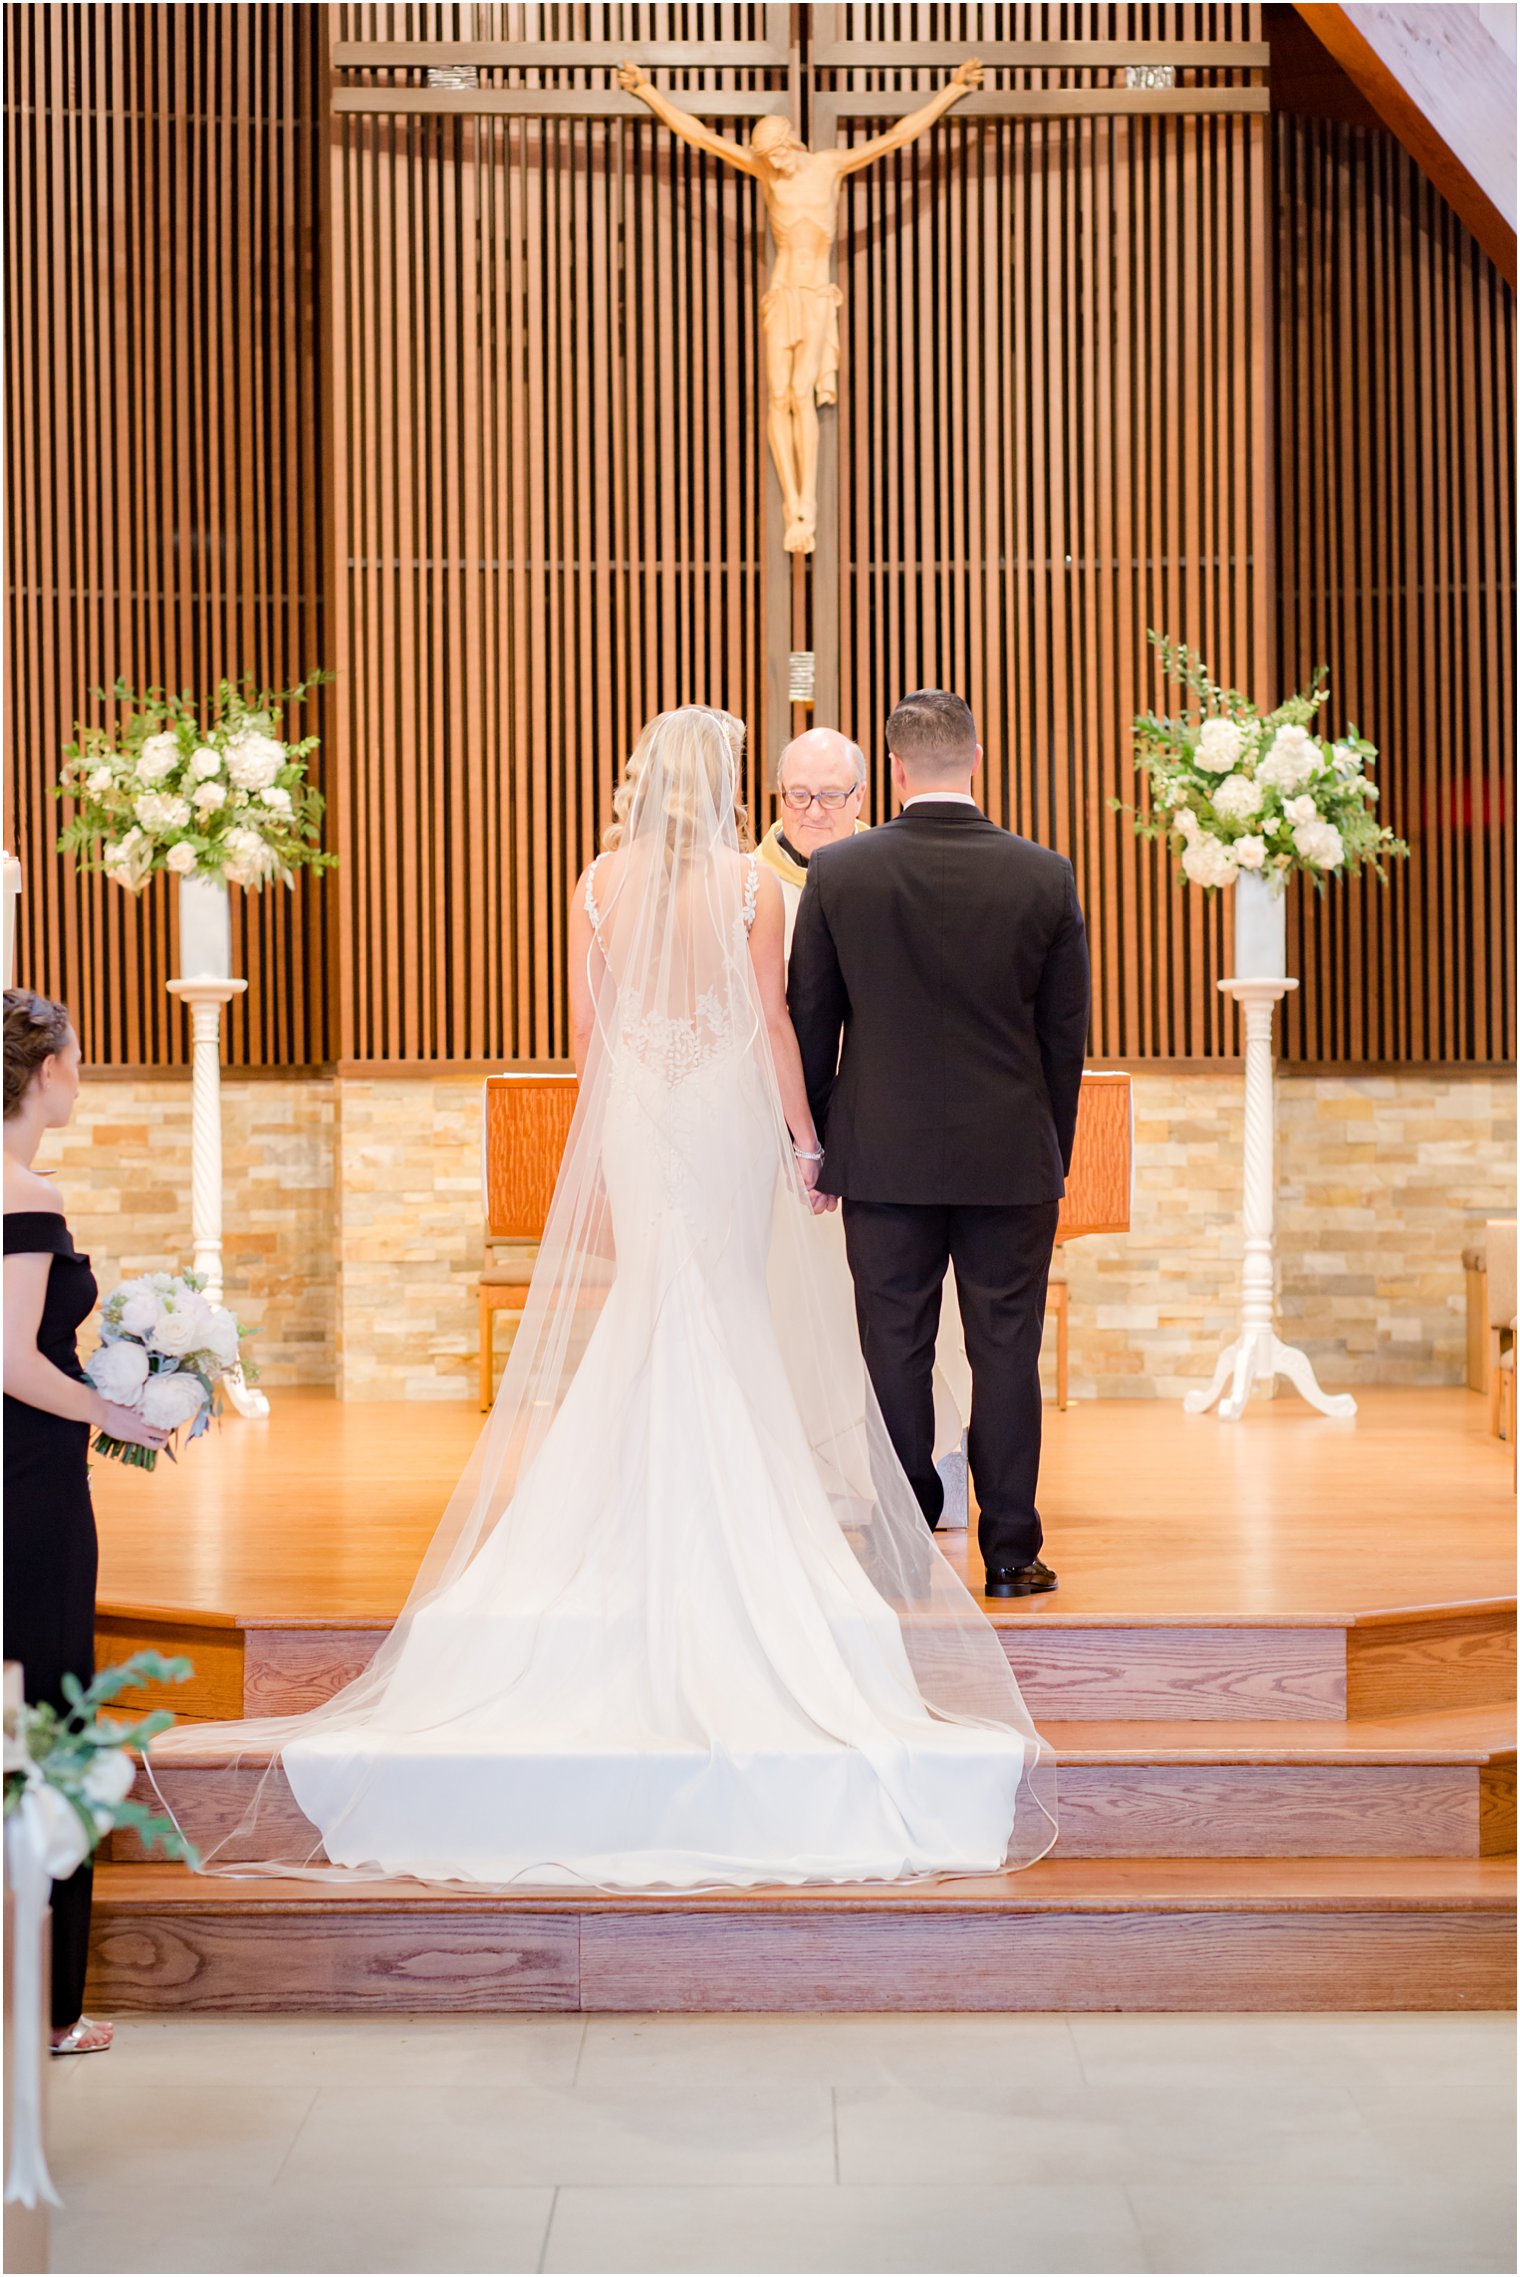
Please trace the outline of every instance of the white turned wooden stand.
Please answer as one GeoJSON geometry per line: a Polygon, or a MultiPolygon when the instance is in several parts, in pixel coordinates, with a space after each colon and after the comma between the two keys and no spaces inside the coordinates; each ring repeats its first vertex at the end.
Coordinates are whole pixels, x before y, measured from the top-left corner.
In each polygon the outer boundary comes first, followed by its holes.
{"type": "Polygon", "coordinates": [[[1323,1392],[1307,1355],[1278,1338],[1275,1319],[1275,1208],[1273,1024],[1277,1003],[1299,984],[1295,979],[1275,977],[1220,980],[1219,989],[1239,1002],[1245,1026],[1244,1237],[1239,1334],[1221,1353],[1208,1388],[1187,1394],[1183,1403],[1187,1413],[1205,1413],[1218,1402],[1220,1418],[1233,1421],[1242,1416],[1253,1387],[1263,1385],[1270,1395],[1282,1375],[1309,1404],[1329,1417],[1353,1417],[1357,1402],[1349,1395],[1323,1392]]]}
{"type": "MultiPolygon", "coordinates": [[[[189,1007],[192,1025],[192,1236],[194,1271],[204,1278],[206,1300],[219,1309],[223,1302],[222,1231],[223,1193],[220,1082],[220,1035],[223,1006],[247,990],[246,980],[207,976],[169,981],[167,989],[189,1007]]],[[[270,1414],[268,1398],[246,1382],[240,1366],[223,1379],[223,1389],[230,1404],[244,1417],[259,1419],[270,1414]]]]}

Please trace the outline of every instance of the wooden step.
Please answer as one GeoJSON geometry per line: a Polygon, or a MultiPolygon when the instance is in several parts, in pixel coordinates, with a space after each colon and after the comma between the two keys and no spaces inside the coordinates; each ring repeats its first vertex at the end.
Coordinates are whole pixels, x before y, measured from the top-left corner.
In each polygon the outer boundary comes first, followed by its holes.
{"type": "MultiPolygon", "coordinates": [[[[1103,1719],[1314,1722],[1499,1704],[1515,1699],[1515,1603],[1511,1597],[1365,1613],[1257,1620],[1191,1615],[1137,1619],[1064,1615],[1047,1599],[989,1608],[1031,1712],[1038,1722],[1103,1719]]],[[[192,1720],[294,1713],[316,1705],[361,1673],[389,1629],[386,1621],[190,1614],[170,1608],[106,1606],[97,1618],[97,1652],[104,1663],[148,1644],[189,1656],[197,1669],[193,1684],[150,1698],[192,1720]]]]}
{"type": "MultiPolygon", "coordinates": [[[[1514,1720],[1489,1710],[1458,1710],[1430,1716],[1361,1724],[1173,1723],[1051,1724],[1046,1732],[1059,1762],[1060,1855],[1067,1858],[1409,1856],[1464,1858],[1514,1853],[1514,1720]]],[[[205,1839],[232,1836],[265,1776],[265,1764],[206,1724],[195,1751],[177,1756],[173,1794],[184,1803],[194,1787],[193,1827],[205,1839]]],[[[227,1859],[311,1843],[311,1830],[277,1769],[260,1800],[257,1836],[227,1859]]],[[[136,1837],[124,1832],[112,1837],[111,1857],[123,1862],[144,1857],[136,1837]]],[[[155,1808],[154,1792],[143,1774],[137,1799],[155,1808]]]]}
{"type": "Polygon", "coordinates": [[[106,1865],[97,1872],[89,2004],[107,2012],[341,2012],[1099,2010],[1505,2009],[1514,2000],[1514,1868],[1495,1860],[1089,1861],[1049,1859],[1021,1874],[895,1887],[638,1897],[521,1892],[508,1895],[394,1882],[346,1883],[195,1877],[176,1866],[106,1865]]]}

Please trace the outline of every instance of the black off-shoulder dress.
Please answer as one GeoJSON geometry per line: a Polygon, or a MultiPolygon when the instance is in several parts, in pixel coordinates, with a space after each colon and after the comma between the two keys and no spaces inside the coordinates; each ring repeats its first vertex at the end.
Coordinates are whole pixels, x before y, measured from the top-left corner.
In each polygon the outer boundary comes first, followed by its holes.
{"type": "MultiPolygon", "coordinates": [[[[45,1412],[7,1394],[4,1399],[4,1657],[22,1663],[27,1701],[65,1707],[61,1679],[70,1673],[87,1685],[94,1668],[94,1618],[98,1547],[88,1476],[89,1425],[45,1412]]],[[[4,1214],[4,1255],[48,1253],[51,1261],[37,1348],[65,1375],[84,1380],[76,1343],[78,1330],[94,1309],[99,1291],[87,1257],[76,1252],[65,1221],[55,1212],[23,1212],[4,1214]]],[[[52,2022],[55,2029],[69,2029],[82,2012],[90,1920],[91,1868],[87,1865],[52,1889],[52,2022]]]]}

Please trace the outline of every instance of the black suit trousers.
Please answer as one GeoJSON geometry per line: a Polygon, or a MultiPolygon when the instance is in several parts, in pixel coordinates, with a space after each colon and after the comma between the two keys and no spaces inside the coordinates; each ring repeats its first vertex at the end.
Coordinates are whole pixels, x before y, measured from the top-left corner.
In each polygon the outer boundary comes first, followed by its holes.
{"type": "Polygon", "coordinates": [[[987,1567],[1025,1565],[1038,1555],[1043,1537],[1036,1501],[1042,1419],[1039,1362],[1047,1284],[1059,1204],[975,1206],[863,1203],[846,1198],[841,1206],[865,1362],[892,1442],[930,1526],[942,1515],[943,1489],[934,1466],[933,1365],[946,1270],[954,1264],[973,1390],[968,1456],[978,1504],[980,1549],[987,1567]]]}

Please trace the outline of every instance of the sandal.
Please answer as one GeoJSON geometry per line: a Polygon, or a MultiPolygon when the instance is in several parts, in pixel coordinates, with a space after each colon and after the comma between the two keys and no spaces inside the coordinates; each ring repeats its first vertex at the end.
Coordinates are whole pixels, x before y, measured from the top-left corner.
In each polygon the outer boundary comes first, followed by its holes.
{"type": "Polygon", "coordinates": [[[50,2052],[54,2057],[79,2053],[103,2052],[112,2046],[114,2031],[113,2023],[93,2020],[83,2014],[67,2032],[52,2038],[50,2052]]]}

